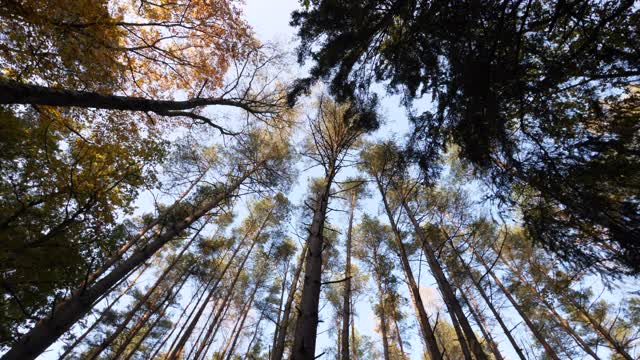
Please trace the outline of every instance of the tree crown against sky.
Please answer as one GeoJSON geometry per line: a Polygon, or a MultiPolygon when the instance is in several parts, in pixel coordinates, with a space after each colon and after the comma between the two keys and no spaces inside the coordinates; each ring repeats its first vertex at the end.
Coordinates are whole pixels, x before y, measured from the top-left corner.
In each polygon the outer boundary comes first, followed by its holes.
{"type": "Polygon", "coordinates": [[[640,351],[640,320],[635,272],[638,166],[637,6],[630,2],[560,1],[301,1],[293,16],[271,3],[260,19],[290,21],[298,32],[300,60],[310,60],[311,68],[296,67],[286,48],[260,42],[246,16],[257,3],[228,0],[156,1],[143,0],[67,1],[0,0],[0,117],[0,356],[3,360],[44,358],[125,359],[317,359],[466,359],[549,358],[635,359],[640,351]],[[411,122],[406,138],[390,134],[398,130],[403,110],[411,122]],[[292,82],[295,72],[310,70],[309,77],[292,82]],[[389,99],[401,101],[389,117],[389,99]],[[313,96],[299,97],[306,88],[314,89],[313,96]]]}
{"type": "Polygon", "coordinates": [[[301,43],[297,51],[300,62],[311,61],[310,77],[299,81],[299,90],[318,78],[330,82],[332,92],[340,98],[368,98],[373,82],[382,82],[390,93],[399,93],[409,109],[415,99],[430,97],[434,109],[412,115],[413,133],[408,145],[408,154],[418,162],[429,179],[440,170],[435,159],[452,144],[459,145],[462,159],[473,164],[478,173],[490,182],[498,199],[510,205],[521,205],[528,228],[538,241],[579,266],[597,266],[605,272],[622,273],[638,272],[640,236],[637,225],[639,218],[638,195],[638,88],[640,61],[638,38],[638,10],[633,1],[548,2],[544,1],[360,1],[307,1],[302,9],[293,13],[291,24],[297,28],[301,43]]]}

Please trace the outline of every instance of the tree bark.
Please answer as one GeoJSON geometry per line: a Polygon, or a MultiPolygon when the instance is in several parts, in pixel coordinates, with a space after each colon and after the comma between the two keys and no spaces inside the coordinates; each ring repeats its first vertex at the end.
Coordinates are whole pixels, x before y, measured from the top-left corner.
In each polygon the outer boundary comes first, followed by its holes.
{"type": "Polygon", "coordinates": [[[284,352],[285,344],[289,322],[291,312],[300,277],[306,256],[308,246],[305,245],[299,257],[296,269],[293,277],[285,306],[283,311],[283,315],[280,323],[275,325],[278,329],[278,337],[276,345],[273,349],[271,360],[282,360],[284,352]]]}
{"type": "Polygon", "coordinates": [[[315,355],[316,335],[319,316],[318,311],[321,286],[322,264],[322,253],[324,242],[323,234],[326,215],[330,193],[330,188],[333,181],[334,171],[330,170],[330,175],[325,178],[326,183],[318,195],[315,206],[313,218],[309,231],[307,255],[300,313],[297,321],[293,347],[290,360],[315,360],[315,355]]]}
{"type": "Polygon", "coordinates": [[[254,288],[246,304],[243,308],[241,315],[241,319],[238,325],[237,333],[233,336],[233,340],[226,356],[227,360],[231,360],[237,344],[239,338],[240,338],[245,322],[254,300],[256,294],[260,284],[256,283],[254,288]]]}
{"type": "Polygon", "coordinates": [[[504,360],[504,359],[493,337],[490,332],[485,319],[478,305],[473,298],[470,299],[465,293],[461,287],[461,296],[463,300],[467,305],[469,311],[481,330],[483,336],[487,341],[492,352],[496,360],[504,360]]]}
{"type": "Polygon", "coordinates": [[[489,360],[478,340],[465,315],[441,266],[432,247],[410,208],[403,199],[402,205],[410,221],[414,227],[416,233],[422,244],[428,263],[442,293],[445,303],[452,313],[451,316],[455,316],[459,322],[474,355],[479,360],[489,360]]]}
{"type": "Polygon", "coordinates": [[[408,255],[392,211],[387,199],[386,192],[383,187],[381,179],[376,178],[376,183],[382,198],[383,204],[393,232],[395,241],[398,246],[399,254],[403,270],[410,292],[412,301],[417,314],[418,321],[423,338],[427,346],[428,351],[432,360],[442,360],[442,355],[439,349],[435,334],[429,322],[428,314],[426,312],[425,307],[419,292],[419,288],[416,282],[408,259],[408,255]]]}
{"type": "Polygon", "coordinates": [[[108,335],[92,352],[88,359],[90,360],[94,360],[124,331],[129,323],[144,304],[148,302],[148,301],[155,291],[165,278],[173,269],[183,255],[204,228],[205,224],[198,229],[176,257],[163,271],[151,287],[147,291],[145,294],[134,306],[127,314],[125,318],[109,337],[108,335]]]}
{"type": "MultiPolygon", "coordinates": [[[[463,266],[470,279],[473,283],[478,292],[483,299],[498,322],[511,344],[513,348],[516,352],[518,356],[521,360],[527,360],[527,358],[511,333],[511,331],[506,325],[502,317],[497,310],[493,304],[491,300],[478,280],[476,280],[473,274],[472,270],[469,266],[464,260],[459,252],[456,252],[458,260],[463,266]]],[[[450,245],[454,248],[453,244],[450,245]]]]}
{"type": "Polygon", "coordinates": [[[167,309],[186,283],[189,277],[189,270],[187,270],[176,289],[175,289],[175,284],[168,290],[163,300],[146,311],[144,315],[138,320],[136,324],[129,332],[126,338],[112,357],[114,359],[121,359],[120,355],[125,351],[127,347],[149,319],[159,311],[160,313],[134,346],[123,359],[127,360],[131,358],[139,348],[158,322],[164,315],[167,309]]]}
{"type": "Polygon", "coordinates": [[[284,302],[284,296],[286,289],[286,282],[290,264],[290,260],[288,258],[284,265],[283,282],[282,281],[281,293],[278,305],[278,309],[277,311],[273,337],[272,342],[272,349],[276,348],[278,336],[280,328],[281,317],[282,313],[282,306],[284,302]]]}
{"type": "Polygon", "coordinates": [[[346,241],[346,254],[345,277],[343,300],[343,312],[342,335],[342,349],[341,351],[342,355],[341,360],[349,360],[350,356],[349,345],[350,345],[349,338],[349,328],[351,316],[350,317],[351,294],[351,259],[352,237],[352,231],[357,194],[357,189],[352,189],[350,203],[349,220],[346,241]]]}
{"type": "Polygon", "coordinates": [[[532,321],[528,317],[514,298],[491,269],[482,257],[477,252],[473,246],[470,246],[476,258],[482,264],[486,271],[496,283],[523,320],[543,347],[548,357],[554,360],[560,360],[558,355],[536,328],[532,321]]]}
{"type": "MultiPolygon", "coordinates": [[[[186,343],[204,310],[206,305],[212,297],[220,282],[223,278],[232,261],[231,259],[226,265],[220,277],[219,277],[209,295],[200,309],[181,338],[173,351],[169,356],[167,360],[174,360],[186,343]]],[[[251,244],[236,273],[225,298],[225,303],[227,302],[233,292],[236,283],[244,265],[249,257],[251,252],[255,245],[258,237],[266,225],[268,219],[271,215],[271,210],[263,221],[256,233],[251,244]]],[[[206,345],[206,341],[203,341],[199,347],[195,355],[196,360],[200,356],[206,345]]],[[[219,309],[214,318],[212,325],[219,321],[222,309],[219,309]]],[[[239,245],[233,255],[237,254],[237,253],[244,243],[245,238],[239,245]]],[[[211,331],[207,331],[204,340],[208,339],[211,334],[211,331]]]]}

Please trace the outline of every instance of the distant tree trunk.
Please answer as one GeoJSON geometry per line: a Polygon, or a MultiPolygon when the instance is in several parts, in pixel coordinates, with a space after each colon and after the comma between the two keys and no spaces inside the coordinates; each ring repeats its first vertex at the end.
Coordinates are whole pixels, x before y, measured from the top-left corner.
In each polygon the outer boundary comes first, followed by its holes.
{"type": "Polygon", "coordinates": [[[296,325],[293,347],[290,360],[315,360],[315,355],[316,335],[319,316],[318,311],[321,286],[322,264],[322,252],[324,244],[324,239],[323,234],[326,215],[330,194],[330,189],[335,175],[335,171],[332,164],[329,171],[330,175],[325,178],[325,183],[322,189],[318,195],[314,205],[314,213],[310,227],[307,243],[307,254],[300,312],[296,325]]]}
{"type": "Polygon", "coordinates": [[[401,359],[405,359],[405,355],[404,346],[398,322],[396,317],[394,315],[394,321],[396,332],[397,339],[399,346],[401,354],[401,359]]]}
{"type": "Polygon", "coordinates": [[[592,357],[597,360],[601,360],[598,356],[582,338],[571,326],[568,321],[561,316],[555,309],[553,305],[549,303],[545,297],[522,275],[521,271],[517,269],[504,257],[502,253],[493,249],[496,253],[501,261],[511,270],[512,274],[516,275],[527,289],[544,305],[548,312],[562,328],[574,338],[582,349],[592,357]]]}
{"type": "Polygon", "coordinates": [[[395,241],[398,246],[399,254],[403,270],[410,292],[412,301],[417,314],[418,321],[422,336],[427,346],[428,351],[432,360],[441,360],[442,358],[434,332],[429,322],[429,319],[416,282],[408,260],[408,255],[392,211],[387,199],[387,195],[382,185],[382,180],[376,177],[376,183],[379,191],[394,235],[395,241]]]}
{"type": "Polygon", "coordinates": [[[373,255],[374,261],[374,271],[376,279],[376,284],[378,289],[378,293],[380,310],[380,327],[383,346],[383,352],[385,360],[391,360],[389,349],[388,334],[388,327],[386,310],[385,293],[382,286],[382,278],[380,270],[377,265],[378,259],[378,254],[374,251],[373,255]]]}
{"type": "MultiPolygon", "coordinates": [[[[146,330],[134,346],[125,357],[124,360],[129,360],[137,351],[158,323],[164,316],[166,312],[181,290],[186,283],[190,275],[188,271],[178,287],[174,290],[173,288],[168,290],[168,297],[162,304],[158,304],[157,308],[150,314],[153,315],[161,308],[160,312],[156,318],[146,330]]],[[[139,320],[138,323],[130,333],[124,344],[119,347],[124,351],[133,338],[145,323],[139,320]]],[[[121,351],[112,356],[114,358],[119,358],[121,351]]]]}
{"type": "Polygon", "coordinates": [[[80,344],[84,339],[90,333],[99,325],[116,303],[134,286],[136,282],[140,277],[148,268],[148,266],[144,266],[130,283],[101,313],[101,314],[92,325],[83,332],[81,336],[80,336],[59,356],[59,360],[64,360],[78,344],[80,344]]]}
{"type": "Polygon", "coordinates": [[[111,335],[106,337],[92,352],[88,360],[95,360],[126,328],[129,323],[144,304],[146,304],[155,291],[173,269],[186,251],[196,239],[205,226],[204,224],[192,235],[190,239],[175,258],[168,264],[152,286],[148,289],[146,293],[134,306],[127,314],[120,324],[111,335]]]}
{"type": "Polygon", "coordinates": [[[352,342],[351,346],[352,352],[352,358],[353,360],[357,360],[358,356],[358,349],[356,345],[355,330],[354,312],[353,309],[353,298],[352,301],[350,305],[351,309],[351,336],[352,342]]]}
{"type": "Polygon", "coordinates": [[[350,315],[351,293],[351,259],[352,237],[352,232],[355,208],[357,196],[357,190],[352,188],[351,193],[349,216],[349,221],[346,240],[346,254],[345,277],[343,300],[343,306],[342,343],[342,360],[349,360],[350,356],[349,345],[349,328],[351,316],[350,315]]]}
{"type": "Polygon", "coordinates": [[[28,332],[3,356],[1,360],[21,360],[34,359],[43,352],[91,309],[95,301],[110,290],[117,283],[141,265],[167,243],[178,236],[196,221],[230,197],[250,175],[254,173],[263,163],[260,163],[232,182],[224,191],[198,206],[187,216],[175,222],[172,226],[163,228],[164,232],[159,231],[155,237],[114,268],[106,275],[89,287],[77,289],[72,295],[58,304],[51,315],[41,320],[28,332]]]}
{"type": "Polygon", "coordinates": [[[469,311],[476,322],[481,331],[483,336],[487,341],[492,352],[496,360],[504,360],[504,359],[488,327],[485,319],[478,305],[473,298],[470,298],[467,296],[462,288],[460,288],[461,297],[466,304],[469,311]]]}
{"type": "Polygon", "coordinates": [[[284,270],[280,296],[278,304],[278,309],[276,314],[276,318],[274,332],[272,342],[272,349],[275,349],[277,345],[277,341],[280,328],[281,317],[283,309],[282,308],[284,301],[284,297],[286,289],[286,282],[290,264],[290,260],[287,260],[284,265],[284,270]]]}
{"type": "Polygon", "coordinates": [[[239,327],[237,333],[234,338],[227,356],[227,360],[231,360],[232,356],[235,351],[235,348],[240,337],[247,317],[252,305],[253,305],[254,299],[261,283],[256,283],[254,288],[246,305],[244,309],[243,308],[242,318],[239,324],[239,327]]]}
{"type": "MultiPolygon", "coordinates": [[[[477,338],[466,317],[440,264],[432,247],[410,208],[404,199],[402,205],[409,219],[413,226],[416,233],[422,244],[428,263],[442,293],[444,301],[452,316],[456,317],[461,327],[475,357],[479,360],[489,360],[477,338]]],[[[461,343],[465,340],[461,339],[461,343]]]]}
{"type": "Polygon", "coordinates": [[[252,336],[248,344],[247,349],[243,358],[245,360],[246,360],[249,353],[250,352],[254,342],[257,337],[260,327],[260,325],[264,317],[264,313],[261,313],[259,318],[256,324],[256,326],[252,336]]]}
{"type": "Polygon", "coordinates": [[[508,290],[487,264],[483,257],[479,254],[477,252],[473,246],[470,246],[476,258],[483,266],[487,272],[505,295],[511,304],[521,317],[539,342],[543,347],[548,357],[554,360],[560,360],[560,359],[556,352],[549,344],[544,337],[535,326],[508,290]]]}
{"type": "MultiPolygon", "coordinates": [[[[232,282],[229,287],[226,297],[223,303],[227,303],[235,289],[235,285],[243,269],[244,265],[249,257],[256,243],[259,236],[266,225],[267,221],[270,216],[273,209],[272,209],[261,224],[254,237],[249,248],[237,270],[232,282]]],[[[178,343],[172,354],[170,354],[167,360],[174,360],[178,353],[183,348],[191,334],[204,310],[204,306],[203,306],[191,323],[187,331],[178,343]]],[[[219,321],[222,311],[221,307],[216,314],[211,325],[204,338],[195,354],[195,359],[199,358],[206,345],[206,341],[211,335],[213,325],[219,321]]],[[[223,273],[218,279],[212,289],[217,288],[224,275],[223,273]]],[[[205,301],[205,306],[213,294],[213,289],[211,293],[205,301]]],[[[225,272],[231,263],[231,259],[225,266],[225,272]]],[[[243,240],[237,249],[240,249],[244,242],[243,240]]]]}
{"type": "Polygon", "coordinates": [[[289,324],[290,316],[293,305],[294,298],[297,291],[299,280],[305,260],[308,247],[309,246],[305,245],[299,257],[296,269],[293,277],[285,306],[283,311],[283,315],[280,323],[275,326],[278,328],[278,337],[276,345],[273,349],[271,360],[282,360],[285,346],[287,331],[289,324]]]}

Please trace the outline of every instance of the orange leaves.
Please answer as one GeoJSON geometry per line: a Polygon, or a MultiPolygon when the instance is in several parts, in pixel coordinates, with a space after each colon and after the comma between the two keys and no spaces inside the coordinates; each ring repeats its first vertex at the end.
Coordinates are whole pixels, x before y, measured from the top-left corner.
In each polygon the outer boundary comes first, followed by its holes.
{"type": "Polygon", "coordinates": [[[54,0],[45,2],[34,0],[17,0],[9,3],[0,10],[0,19],[6,24],[0,32],[5,36],[0,47],[0,66],[16,80],[34,82],[44,81],[51,85],[102,91],[123,91],[129,94],[170,98],[180,89],[190,96],[198,93],[203,83],[208,82],[206,91],[213,92],[221,87],[230,61],[247,55],[248,49],[258,46],[247,24],[243,21],[236,0],[199,0],[185,1],[151,0],[54,0]]]}

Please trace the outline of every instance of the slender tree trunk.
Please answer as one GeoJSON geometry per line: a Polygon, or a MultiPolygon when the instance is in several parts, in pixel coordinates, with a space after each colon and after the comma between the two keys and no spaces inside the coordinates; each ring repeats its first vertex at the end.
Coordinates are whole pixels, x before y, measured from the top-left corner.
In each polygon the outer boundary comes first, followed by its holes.
{"type": "Polygon", "coordinates": [[[467,319],[440,264],[432,247],[410,208],[403,199],[402,205],[410,221],[414,227],[416,233],[422,244],[427,261],[443,295],[443,299],[452,313],[451,315],[456,317],[460,324],[467,340],[475,357],[479,360],[489,360],[486,355],[467,319]]]}
{"type": "Polygon", "coordinates": [[[487,341],[492,352],[496,360],[504,360],[504,359],[488,327],[485,319],[478,305],[472,297],[471,299],[465,294],[464,289],[460,288],[461,296],[463,300],[467,305],[469,311],[481,330],[483,336],[487,341]]]}
{"type": "Polygon", "coordinates": [[[255,298],[255,296],[259,288],[260,283],[256,283],[256,284],[244,310],[242,316],[236,336],[234,336],[234,339],[228,354],[227,356],[227,360],[231,360],[237,344],[239,338],[244,327],[244,324],[255,298]]]}
{"type": "Polygon", "coordinates": [[[198,229],[179,253],[163,271],[152,286],[127,314],[125,318],[112,334],[104,339],[92,352],[88,360],[94,360],[124,331],[129,323],[144,304],[146,304],[155,291],[173,269],[186,251],[204,228],[206,223],[198,229]]]}
{"type": "Polygon", "coordinates": [[[272,349],[275,349],[276,347],[280,326],[282,311],[282,306],[284,302],[284,296],[286,288],[286,282],[289,269],[290,262],[288,259],[285,264],[284,269],[283,280],[281,290],[281,295],[278,304],[278,310],[276,316],[275,327],[272,342],[272,349]]]}
{"type": "MultiPolygon", "coordinates": [[[[161,308],[160,312],[154,321],[153,321],[133,347],[124,358],[124,360],[129,360],[138,350],[145,340],[150,334],[158,323],[164,316],[166,312],[186,283],[190,275],[188,270],[177,289],[173,290],[173,287],[168,290],[168,298],[163,303],[161,307],[160,305],[150,314],[153,315],[161,308]]],[[[119,359],[119,355],[126,349],[126,345],[128,345],[137,334],[144,324],[144,322],[139,321],[138,324],[130,333],[127,340],[123,343],[125,344],[120,346],[122,350],[117,353],[112,357],[115,359],[119,359]]]]}
{"type": "Polygon", "coordinates": [[[297,290],[300,277],[306,256],[308,246],[305,245],[298,259],[297,266],[293,277],[285,306],[283,311],[283,315],[280,323],[275,326],[278,328],[278,338],[276,344],[273,349],[271,360],[282,360],[284,352],[291,311],[293,307],[293,303],[297,290]]]}
{"type": "MultiPolygon", "coordinates": [[[[380,322],[381,334],[383,345],[383,352],[385,360],[390,360],[389,344],[388,339],[388,330],[386,309],[385,294],[382,285],[382,280],[380,271],[375,264],[375,271],[376,283],[378,290],[379,301],[380,311],[380,322]]],[[[374,261],[376,264],[378,260],[378,255],[375,251],[373,255],[374,261]]]]}
{"type": "Polygon", "coordinates": [[[554,360],[561,360],[557,354],[538,330],[528,316],[522,309],[515,299],[491,269],[482,257],[477,252],[473,246],[470,246],[475,256],[498,286],[521,317],[539,342],[543,347],[548,357],[554,360]]]}
{"type": "Polygon", "coordinates": [[[85,330],[81,336],[80,336],[60,355],[59,360],[64,360],[78,344],[80,344],[88,334],[92,332],[102,321],[117,302],[134,286],[136,282],[140,277],[148,268],[148,266],[144,266],[130,283],[101,313],[101,314],[91,326],[85,330]]]}
{"type": "Polygon", "coordinates": [[[627,351],[621,343],[614,338],[609,330],[604,328],[590,313],[590,312],[575,300],[570,300],[573,306],[577,309],[579,313],[587,319],[590,325],[595,330],[604,338],[617,353],[627,360],[633,360],[633,358],[627,351]]]}
{"type": "Polygon", "coordinates": [[[346,255],[345,278],[343,300],[342,348],[341,352],[342,354],[341,360],[349,360],[350,351],[349,350],[349,327],[350,323],[351,285],[351,259],[352,237],[352,231],[357,194],[357,189],[352,189],[351,194],[349,216],[349,221],[346,242],[346,255]]]}
{"type": "MultiPolygon", "coordinates": [[[[213,295],[223,277],[231,262],[231,259],[226,265],[223,272],[216,282],[209,295],[200,309],[181,338],[173,351],[169,356],[167,360],[174,360],[183,348],[204,311],[206,305],[213,295]]],[[[242,271],[242,269],[251,252],[254,247],[258,237],[266,224],[267,219],[270,215],[270,212],[263,222],[255,236],[235,275],[226,296],[224,303],[227,302],[234,290],[235,285],[242,271]]],[[[195,355],[196,360],[200,356],[206,345],[206,341],[203,341],[199,347],[195,355]]],[[[223,309],[219,309],[214,318],[212,325],[218,322],[223,309]]],[[[212,332],[208,331],[204,338],[205,340],[209,338],[212,332]]],[[[238,246],[237,251],[241,248],[242,243],[238,246]]]]}
{"type": "Polygon", "coordinates": [[[405,359],[405,355],[404,346],[398,322],[396,317],[394,315],[394,321],[396,332],[397,339],[399,346],[401,354],[401,359],[405,359]]]}
{"type": "Polygon", "coordinates": [[[381,179],[376,178],[376,183],[382,198],[383,204],[393,232],[395,241],[398,246],[399,254],[403,270],[410,292],[412,301],[417,314],[418,321],[421,330],[422,336],[427,346],[428,351],[432,360],[442,360],[442,355],[438,347],[434,331],[429,323],[429,319],[416,282],[408,260],[408,255],[392,211],[387,199],[386,192],[383,187],[381,179]]]}
{"type": "Polygon", "coordinates": [[[322,264],[322,252],[324,244],[323,234],[326,215],[330,194],[330,189],[334,176],[334,169],[329,170],[330,175],[325,178],[326,183],[318,195],[315,205],[314,213],[311,225],[309,231],[307,257],[303,287],[300,313],[297,321],[293,347],[290,360],[315,360],[315,355],[316,335],[319,316],[318,311],[321,286],[322,264]]]}
{"type": "Polygon", "coordinates": [[[256,166],[231,183],[224,192],[203,203],[183,219],[178,220],[164,232],[157,234],[155,238],[118,265],[106,275],[89,287],[76,290],[70,297],[64,300],[55,307],[53,314],[41,320],[27,333],[3,356],[1,360],[21,360],[34,359],[43,352],[91,309],[95,300],[107,292],[121,279],[137,268],[167,243],[179,235],[196,221],[231,196],[250,175],[257,170],[256,166]]]}
{"type": "Polygon", "coordinates": [[[261,313],[259,318],[256,324],[256,326],[252,336],[248,344],[247,349],[243,358],[245,360],[246,360],[257,337],[260,327],[260,325],[264,317],[264,313],[261,313]]]}
{"type": "Polygon", "coordinates": [[[445,301],[445,305],[447,305],[447,309],[449,313],[451,320],[452,325],[456,334],[461,350],[465,359],[468,360],[473,360],[472,356],[467,344],[469,344],[465,338],[459,322],[456,313],[451,306],[448,306],[445,301]]]}
{"type": "Polygon", "coordinates": [[[531,293],[546,307],[547,311],[564,330],[572,336],[583,350],[596,360],[601,360],[598,356],[582,338],[580,335],[576,333],[567,320],[563,318],[547,300],[543,295],[539,293],[537,289],[522,275],[521,271],[518,271],[502,254],[502,253],[493,249],[498,255],[501,261],[511,270],[512,274],[516,275],[531,293]]]}
{"type": "Polygon", "coordinates": [[[351,346],[352,352],[352,360],[357,360],[358,356],[358,347],[356,346],[355,329],[354,311],[353,308],[353,298],[350,305],[351,309],[351,338],[352,342],[351,346]]]}
{"type": "MultiPolygon", "coordinates": [[[[177,346],[178,342],[188,327],[192,319],[201,306],[201,301],[206,298],[207,298],[210,293],[209,287],[213,282],[216,278],[213,274],[209,280],[203,288],[202,292],[195,303],[193,309],[189,313],[181,327],[176,336],[171,343],[167,352],[166,353],[167,355],[172,353],[174,348],[177,346]]],[[[214,269],[214,273],[215,271],[218,269],[214,269]]]]}
{"type": "Polygon", "coordinates": [[[528,359],[523,352],[522,348],[518,344],[512,334],[510,329],[506,325],[502,317],[497,310],[491,300],[478,280],[476,280],[472,270],[462,257],[460,253],[455,250],[455,247],[451,241],[450,241],[452,249],[457,252],[457,258],[460,263],[464,268],[468,276],[473,283],[478,292],[488,306],[494,317],[498,322],[503,332],[507,337],[518,356],[522,360],[526,360],[528,359]]]}

